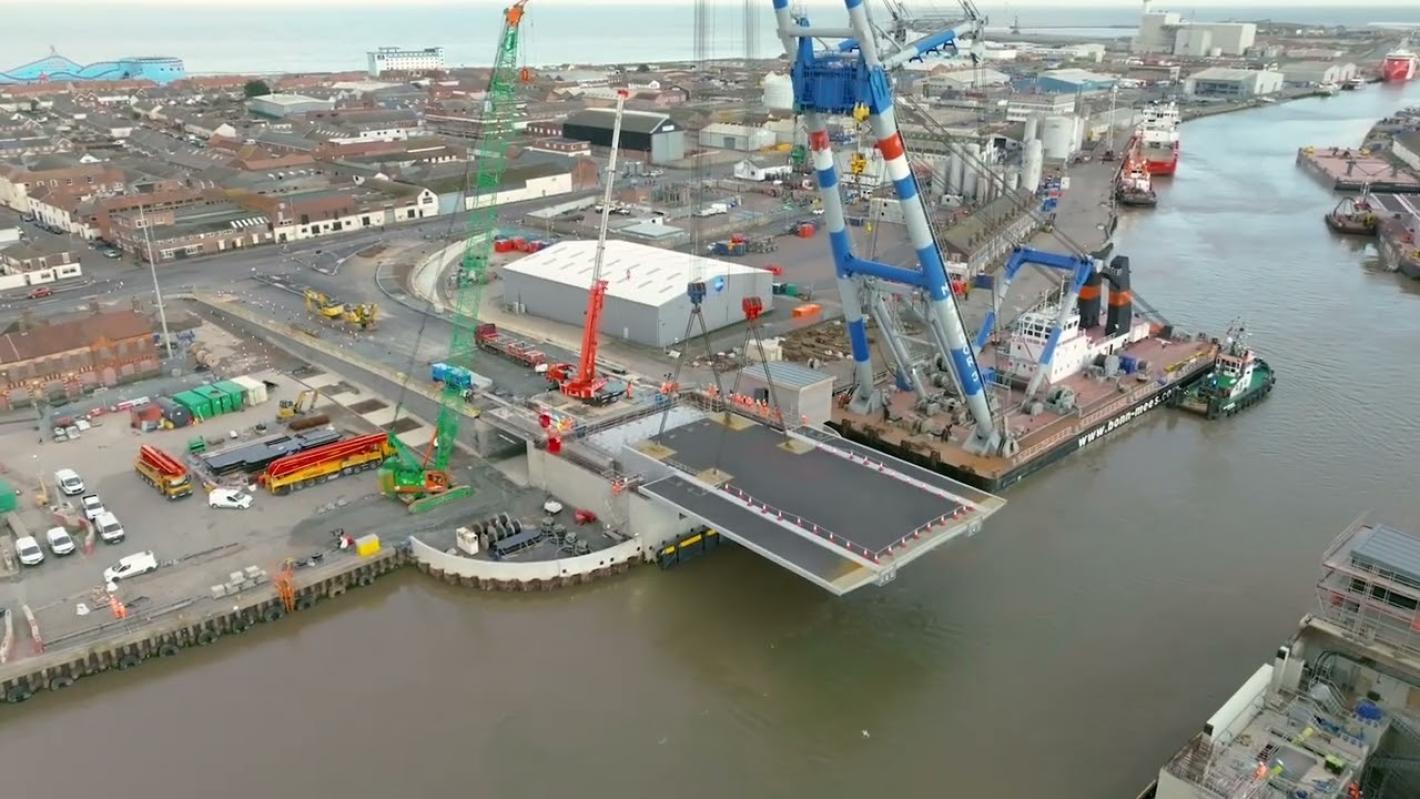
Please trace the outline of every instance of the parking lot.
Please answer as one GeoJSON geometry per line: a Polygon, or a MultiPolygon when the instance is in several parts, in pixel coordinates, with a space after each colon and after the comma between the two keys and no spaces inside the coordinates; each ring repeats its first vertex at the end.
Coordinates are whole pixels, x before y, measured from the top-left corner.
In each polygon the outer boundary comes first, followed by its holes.
{"type": "MultiPolygon", "coordinates": [[[[278,497],[253,487],[253,505],[247,510],[209,508],[207,493],[195,473],[193,495],[170,501],[138,476],[132,465],[141,444],[155,445],[181,460],[186,457],[190,440],[197,436],[220,445],[249,441],[260,434],[252,428],[264,422],[268,435],[281,431],[274,418],[280,400],[294,398],[305,385],[285,372],[257,372],[270,385],[269,401],[186,428],[145,433],[132,429],[127,411],[98,416],[78,440],[58,442],[32,422],[0,426],[0,467],[19,494],[18,523],[39,541],[46,558],[37,566],[20,566],[15,557],[15,537],[8,529],[0,531],[0,575],[0,606],[15,614],[17,639],[14,657],[35,651],[20,607],[28,605],[37,617],[43,641],[50,647],[86,641],[118,626],[109,603],[102,572],[122,557],[151,550],[160,565],[156,571],[119,582],[116,594],[130,613],[124,625],[142,624],[144,617],[180,609],[194,613],[217,607],[210,587],[226,582],[231,573],[254,565],[274,575],[287,559],[326,563],[356,555],[339,549],[332,531],[342,529],[354,537],[377,530],[387,546],[415,532],[431,536],[480,517],[503,511],[536,520],[543,494],[512,484],[490,464],[457,463],[456,479],[475,485],[475,498],[414,517],[402,505],[380,495],[376,471],[361,472],[278,497]],[[64,496],[56,487],[54,472],[65,467],[79,472],[86,493],[97,494],[105,507],[119,518],[127,537],[120,543],[89,542],[80,521],[79,496],[64,496]],[[45,531],[59,523],[68,526],[79,546],[73,554],[58,557],[45,543],[45,531]]],[[[374,427],[339,404],[326,400],[318,406],[335,428],[348,434],[369,433],[374,427]]],[[[142,383],[126,387],[129,397],[144,388],[142,383]]],[[[155,394],[167,384],[155,380],[155,394]]]]}

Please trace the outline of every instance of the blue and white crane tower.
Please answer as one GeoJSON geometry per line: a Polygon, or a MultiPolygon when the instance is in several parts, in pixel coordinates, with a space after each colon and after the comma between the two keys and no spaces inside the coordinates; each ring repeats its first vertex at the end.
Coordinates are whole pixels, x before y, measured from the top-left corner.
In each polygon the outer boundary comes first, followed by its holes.
{"type": "MultiPolygon", "coordinates": [[[[779,36],[793,63],[791,71],[796,109],[805,120],[855,369],[851,409],[859,413],[875,410],[886,400],[874,384],[864,310],[874,317],[896,366],[897,386],[926,397],[925,385],[888,310],[880,284],[893,284],[921,294],[926,302],[926,320],[939,358],[971,415],[975,427],[967,448],[984,453],[1013,453],[1017,445],[995,419],[987,391],[988,374],[976,360],[996,323],[997,311],[991,312],[975,341],[968,336],[916,179],[909,166],[894,109],[891,71],[905,63],[938,51],[959,52],[968,39],[979,43],[986,20],[969,0],[961,0],[965,20],[900,46],[887,41],[882,52],[863,0],[844,0],[850,23],[846,28],[815,27],[789,10],[789,0],[773,0],[779,36]],[[855,254],[846,226],[827,122],[828,116],[847,116],[867,120],[896,191],[917,264],[915,269],[878,262],[855,254]],[[837,41],[832,47],[816,48],[815,41],[837,41]]],[[[997,309],[1012,278],[1027,264],[1067,271],[1070,280],[1060,299],[1057,319],[1025,396],[1033,399],[1045,377],[1059,336],[1076,304],[1080,291],[1103,264],[1086,254],[1064,255],[1019,247],[1012,253],[992,306],[997,309]]]]}

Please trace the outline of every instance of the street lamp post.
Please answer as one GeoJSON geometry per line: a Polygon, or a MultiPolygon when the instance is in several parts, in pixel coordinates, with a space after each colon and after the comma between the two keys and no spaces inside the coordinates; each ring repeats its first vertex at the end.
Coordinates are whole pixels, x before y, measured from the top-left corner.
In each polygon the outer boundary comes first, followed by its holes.
{"type": "Polygon", "coordinates": [[[147,255],[153,282],[159,318],[167,359],[171,359],[173,355],[173,349],[165,314],[164,306],[157,274],[149,227],[146,222],[145,205],[139,205],[140,224],[143,228],[147,255]]]}

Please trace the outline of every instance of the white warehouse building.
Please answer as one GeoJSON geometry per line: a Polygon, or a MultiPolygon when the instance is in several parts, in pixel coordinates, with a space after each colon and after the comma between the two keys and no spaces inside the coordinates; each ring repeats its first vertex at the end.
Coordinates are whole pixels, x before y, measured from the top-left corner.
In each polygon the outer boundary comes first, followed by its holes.
{"type": "MultiPolygon", "coordinates": [[[[608,283],[600,333],[658,349],[680,344],[692,309],[686,290],[693,274],[707,282],[707,293],[701,307],[708,327],[712,331],[744,321],[742,300],[758,296],[767,312],[772,306],[772,276],[768,271],[731,262],[666,251],[656,247],[619,240],[607,240],[602,277],[608,283]]],[[[596,244],[594,240],[562,242],[503,266],[504,303],[515,310],[574,326],[582,326],[591,282],[596,244]]]]}
{"type": "Polygon", "coordinates": [[[380,47],[376,50],[367,52],[367,72],[370,77],[378,77],[387,72],[416,72],[441,71],[445,69],[444,51],[443,47],[433,47],[414,50],[405,50],[398,47],[380,47]]]}
{"type": "Polygon", "coordinates": [[[762,128],[724,123],[711,123],[700,130],[698,139],[700,146],[705,147],[745,152],[751,152],[773,147],[778,140],[775,131],[762,128]]]}
{"type": "Polygon", "coordinates": [[[1283,73],[1275,71],[1212,67],[1191,75],[1185,81],[1185,94],[1204,97],[1245,98],[1269,95],[1281,90],[1284,80],[1283,73]]]}

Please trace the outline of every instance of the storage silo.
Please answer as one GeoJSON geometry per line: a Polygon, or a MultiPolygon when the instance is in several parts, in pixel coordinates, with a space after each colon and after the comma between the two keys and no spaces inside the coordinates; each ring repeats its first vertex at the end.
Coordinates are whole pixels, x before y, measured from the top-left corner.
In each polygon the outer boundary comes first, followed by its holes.
{"type": "Polygon", "coordinates": [[[1026,145],[1022,178],[1022,188],[1031,193],[1035,193],[1039,187],[1043,166],[1043,143],[1039,140],[1034,140],[1026,145]]]}
{"type": "Polygon", "coordinates": [[[1075,118],[1071,116],[1049,116],[1043,122],[1041,140],[1043,157],[1052,160],[1067,160],[1072,152],[1075,132],[1075,118]]]}
{"type": "Polygon", "coordinates": [[[965,162],[963,158],[960,154],[953,154],[951,157],[951,165],[949,181],[949,193],[957,195],[961,195],[963,191],[965,168],[965,162]]]}
{"type": "Polygon", "coordinates": [[[1026,117],[1024,129],[1023,142],[1028,142],[1037,138],[1039,134],[1039,118],[1035,115],[1026,117]]]}
{"type": "Polygon", "coordinates": [[[1007,188],[1013,191],[1018,189],[1020,186],[1021,178],[1021,174],[1019,170],[1012,168],[1007,175],[1007,188]]]}
{"type": "Polygon", "coordinates": [[[786,75],[771,72],[766,75],[761,84],[762,90],[762,103],[767,109],[793,111],[793,89],[791,79],[786,75]]]}

